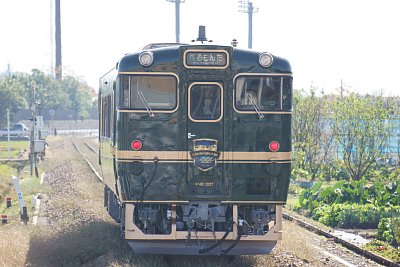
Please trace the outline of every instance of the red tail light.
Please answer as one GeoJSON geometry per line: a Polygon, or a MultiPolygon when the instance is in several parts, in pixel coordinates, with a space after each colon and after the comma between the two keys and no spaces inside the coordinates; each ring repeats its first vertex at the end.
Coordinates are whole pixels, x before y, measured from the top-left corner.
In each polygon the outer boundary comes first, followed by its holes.
{"type": "Polygon", "coordinates": [[[142,142],[139,140],[135,140],[131,142],[131,148],[134,150],[140,150],[142,147],[142,142]]]}
{"type": "Polygon", "coordinates": [[[271,141],[269,144],[269,149],[274,152],[278,151],[280,147],[280,144],[279,143],[275,141],[271,141]]]}

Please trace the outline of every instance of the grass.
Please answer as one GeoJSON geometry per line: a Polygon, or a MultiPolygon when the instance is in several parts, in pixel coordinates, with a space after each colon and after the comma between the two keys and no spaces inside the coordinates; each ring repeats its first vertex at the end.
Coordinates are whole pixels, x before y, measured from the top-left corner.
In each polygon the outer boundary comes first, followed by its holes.
{"type": "Polygon", "coordinates": [[[11,181],[12,175],[17,175],[17,169],[5,164],[0,164],[0,203],[2,203],[5,199],[8,193],[10,192],[12,184],[12,179],[11,181]]]}
{"type": "MultiPolygon", "coordinates": [[[[22,176],[20,171],[25,167],[25,162],[8,162],[4,164],[0,164],[0,204],[3,203],[8,194],[14,194],[13,190],[12,181],[12,176],[18,176],[22,179],[29,177],[26,173],[22,173],[22,176]]],[[[29,146],[29,141],[25,140],[21,140],[17,141],[0,141],[0,159],[8,159],[8,147],[10,144],[10,159],[17,159],[23,157],[23,154],[28,150],[29,146]]]]}
{"type": "Polygon", "coordinates": [[[9,267],[18,266],[26,266],[26,259],[27,253],[29,249],[29,228],[26,226],[19,223],[10,223],[0,226],[0,236],[2,237],[0,240],[0,266],[11,266],[9,267]]]}
{"type": "Polygon", "coordinates": [[[39,184],[38,178],[30,176],[28,171],[23,172],[22,169],[26,168],[26,163],[16,162],[9,162],[6,164],[0,164],[0,205],[4,201],[8,194],[14,194],[16,193],[11,191],[13,191],[12,176],[16,176],[19,177],[21,184],[27,183],[27,186],[21,185],[22,189],[29,188],[28,194],[39,192],[37,186],[32,188],[33,184],[39,184]]]}
{"type": "Polygon", "coordinates": [[[285,206],[287,209],[292,210],[296,208],[299,204],[298,197],[299,197],[299,193],[303,190],[300,186],[290,183],[289,186],[289,190],[287,200],[287,202],[285,206]]]}
{"type": "Polygon", "coordinates": [[[17,196],[12,184],[12,175],[17,176],[19,179],[21,190],[23,194],[25,205],[27,209],[30,222],[34,216],[31,201],[31,196],[38,193],[40,185],[38,177],[30,176],[29,172],[23,171],[18,174],[18,169],[28,169],[28,166],[22,166],[18,163],[10,163],[6,164],[0,164],[0,195],[3,197],[0,200],[0,212],[8,216],[8,223],[0,226],[0,255],[0,266],[25,266],[30,244],[30,237],[31,227],[29,223],[27,225],[21,224],[20,208],[17,196]],[[12,197],[12,204],[10,208],[6,208],[5,197],[12,197]]]}
{"type": "MultiPolygon", "coordinates": [[[[11,176],[9,176],[7,180],[3,178],[3,181],[6,186],[3,193],[4,196],[0,202],[2,206],[1,206],[0,210],[3,214],[7,214],[9,219],[9,223],[20,222],[20,208],[19,204],[18,197],[13,186],[11,176]],[[5,200],[6,196],[12,198],[12,204],[11,208],[5,208],[5,200]]],[[[28,215],[31,221],[33,216],[32,197],[37,195],[42,190],[39,179],[34,176],[30,176],[28,172],[24,172],[23,175],[18,176],[19,182],[23,197],[24,203],[27,208],[28,215]]]]}
{"type": "Polygon", "coordinates": [[[399,264],[400,260],[400,251],[386,243],[386,242],[378,240],[374,240],[365,245],[363,248],[366,249],[371,252],[382,256],[383,257],[387,259],[389,259],[399,264]]]}
{"type": "Polygon", "coordinates": [[[29,150],[29,141],[25,140],[21,141],[9,141],[11,142],[5,141],[0,141],[0,159],[8,159],[8,148],[10,145],[10,158],[13,159],[17,159],[22,157],[25,151],[29,150]]]}

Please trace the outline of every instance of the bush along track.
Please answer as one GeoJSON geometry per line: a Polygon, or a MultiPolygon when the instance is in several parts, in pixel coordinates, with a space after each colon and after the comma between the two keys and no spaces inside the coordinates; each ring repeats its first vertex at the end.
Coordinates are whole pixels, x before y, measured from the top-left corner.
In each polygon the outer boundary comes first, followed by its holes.
{"type": "MultiPolygon", "coordinates": [[[[378,229],[377,234],[377,238],[381,241],[386,242],[385,249],[372,250],[377,253],[387,256],[396,262],[400,262],[400,251],[396,248],[400,243],[400,180],[395,180],[389,183],[376,182],[372,183],[365,180],[353,181],[349,182],[345,181],[338,181],[334,185],[324,186],[322,182],[316,182],[312,188],[303,190],[299,198],[299,205],[298,210],[304,211],[314,220],[331,227],[366,229],[378,229]],[[385,253],[387,249],[391,249],[392,253],[385,253]]],[[[373,247],[373,243],[368,246],[368,248],[373,247]]]]}

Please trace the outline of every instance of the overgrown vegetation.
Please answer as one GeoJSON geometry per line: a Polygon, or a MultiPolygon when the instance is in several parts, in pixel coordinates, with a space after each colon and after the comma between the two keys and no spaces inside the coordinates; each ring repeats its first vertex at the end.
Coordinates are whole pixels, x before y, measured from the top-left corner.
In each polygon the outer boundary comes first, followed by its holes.
{"type": "Polygon", "coordinates": [[[315,181],[313,188],[303,189],[299,194],[297,209],[316,220],[332,227],[357,228],[378,228],[377,237],[388,245],[398,246],[400,242],[400,186],[399,149],[393,149],[393,143],[398,146],[399,135],[394,134],[400,125],[399,98],[385,98],[380,95],[371,95],[363,96],[342,91],[340,96],[332,95],[316,94],[316,90],[312,89],[308,95],[305,91],[297,92],[294,97],[293,122],[293,164],[292,179],[299,181],[315,181]]]}
{"type": "Polygon", "coordinates": [[[393,98],[387,98],[377,95],[362,96],[357,94],[351,93],[346,96],[326,95],[317,96],[315,90],[311,90],[308,96],[303,90],[294,94],[293,121],[293,153],[294,165],[293,178],[298,179],[313,180],[348,179],[359,180],[366,176],[374,166],[378,159],[384,159],[388,156],[398,160],[400,151],[394,151],[390,146],[391,139],[396,138],[393,129],[400,126],[399,99],[393,98]]]}

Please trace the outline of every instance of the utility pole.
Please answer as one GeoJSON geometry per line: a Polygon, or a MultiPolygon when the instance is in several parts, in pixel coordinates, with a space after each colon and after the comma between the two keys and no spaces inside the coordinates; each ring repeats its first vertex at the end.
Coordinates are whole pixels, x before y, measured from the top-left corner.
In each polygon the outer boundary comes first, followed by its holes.
{"type": "Polygon", "coordinates": [[[33,167],[35,170],[35,176],[38,177],[37,158],[37,154],[35,150],[35,143],[38,138],[36,125],[37,123],[37,119],[36,106],[38,103],[36,100],[36,89],[34,84],[33,83],[31,92],[32,94],[31,102],[32,122],[32,126],[30,136],[30,152],[29,156],[30,160],[30,175],[33,175],[33,167]]]}
{"type": "Polygon", "coordinates": [[[32,122],[32,126],[30,134],[30,151],[29,155],[30,163],[30,175],[33,175],[33,165],[37,163],[33,162],[37,160],[36,159],[34,151],[35,129],[35,119],[36,115],[35,102],[36,102],[35,95],[35,86],[33,85],[31,85],[31,108],[32,122]]]}
{"type": "Polygon", "coordinates": [[[7,110],[7,134],[8,150],[8,157],[9,161],[11,159],[10,154],[10,115],[8,107],[7,110]]]}
{"type": "Polygon", "coordinates": [[[50,54],[50,68],[51,74],[54,78],[55,76],[55,69],[54,58],[55,60],[54,45],[55,38],[54,31],[55,21],[54,4],[54,0],[50,0],[50,30],[50,54]]]}
{"type": "Polygon", "coordinates": [[[344,93],[343,85],[343,81],[341,78],[340,92],[340,96],[341,100],[343,97],[343,91],[344,93]]]}
{"type": "Polygon", "coordinates": [[[253,13],[255,13],[259,11],[259,8],[257,8],[253,7],[253,3],[248,0],[239,0],[239,12],[244,13],[248,13],[248,48],[251,49],[252,47],[252,23],[253,13]]]}
{"type": "Polygon", "coordinates": [[[175,3],[175,7],[176,25],[176,43],[179,43],[180,41],[179,34],[180,36],[180,4],[185,2],[185,0],[166,0],[169,2],[175,3]]]}
{"type": "Polygon", "coordinates": [[[56,63],[55,67],[56,79],[61,81],[62,77],[62,63],[61,42],[61,17],[60,0],[55,0],[55,34],[56,54],[56,59],[55,57],[56,63]]]}

